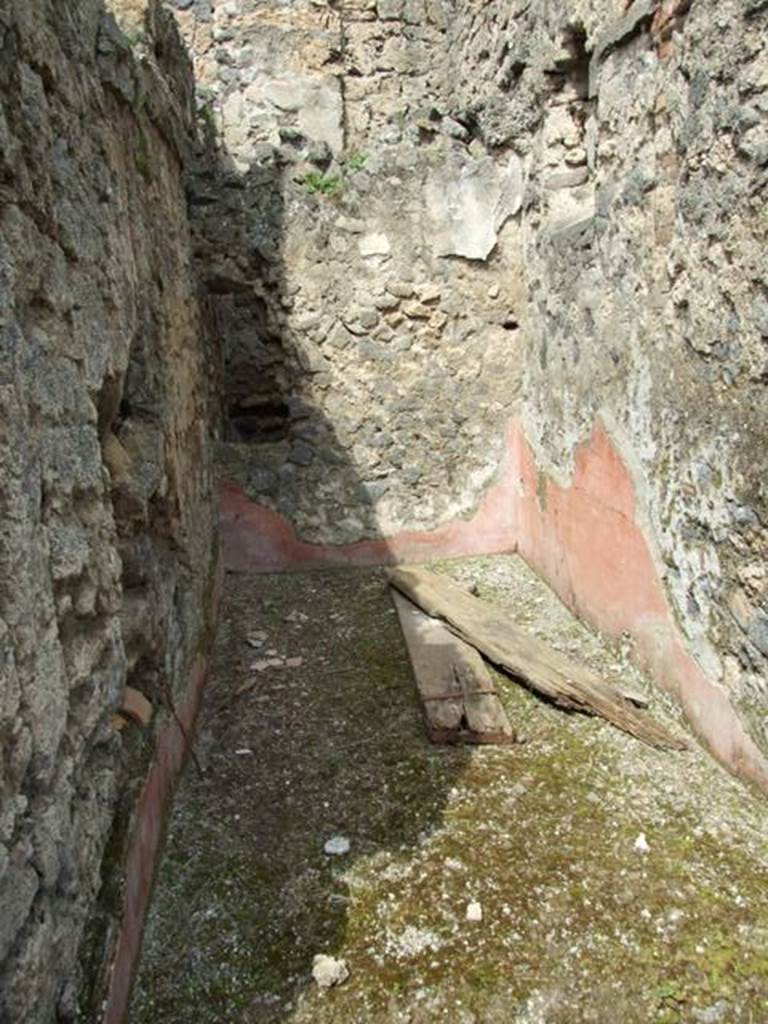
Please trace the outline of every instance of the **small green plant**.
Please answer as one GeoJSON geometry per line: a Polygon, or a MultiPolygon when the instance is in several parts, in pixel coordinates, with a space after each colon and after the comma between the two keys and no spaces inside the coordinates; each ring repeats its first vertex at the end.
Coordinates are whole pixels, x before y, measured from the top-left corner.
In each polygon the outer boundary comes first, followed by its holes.
{"type": "Polygon", "coordinates": [[[344,160],[345,169],[353,172],[361,170],[365,165],[368,159],[368,154],[359,152],[351,152],[344,160]]]}
{"type": "Polygon", "coordinates": [[[337,175],[330,175],[323,172],[318,172],[312,171],[297,179],[297,183],[304,188],[307,194],[315,194],[319,193],[328,196],[333,196],[338,194],[342,189],[342,179],[337,175]]]}
{"type": "Polygon", "coordinates": [[[214,110],[212,100],[202,105],[198,112],[198,118],[208,133],[215,133],[216,126],[214,110]]]}
{"type": "Polygon", "coordinates": [[[142,27],[138,26],[124,32],[125,37],[130,47],[133,48],[140,44],[145,43],[147,38],[146,32],[142,27]]]}
{"type": "Polygon", "coordinates": [[[657,986],[654,993],[657,1003],[657,1021],[661,1024],[678,1024],[682,1019],[682,1009],[685,1002],[685,995],[680,984],[674,981],[666,981],[657,986]]]}

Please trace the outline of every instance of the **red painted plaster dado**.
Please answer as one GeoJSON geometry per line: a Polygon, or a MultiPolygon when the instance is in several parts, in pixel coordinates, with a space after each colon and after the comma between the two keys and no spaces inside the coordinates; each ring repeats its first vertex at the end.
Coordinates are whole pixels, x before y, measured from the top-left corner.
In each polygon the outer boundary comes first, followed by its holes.
{"type": "Polygon", "coordinates": [[[518,552],[576,613],[613,637],[627,631],[635,640],[639,658],[659,684],[679,700],[691,724],[715,755],[736,773],[768,790],[768,763],[746,732],[722,687],[708,678],[688,652],[676,623],[651,549],[638,522],[634,484],[631,473],[599,420],[589,440],[576,451],[572,481],[565,487],[540,474],[521,425],[515,421],[509,428],[507,450],[497,483],[488,490],[472,519],[456,520],[430,532],[406,531],[387,537],[338,546],[307,543],[298,538],[292,525],[282,516],[251,501],[239,485],[225,481],[220,485],[221,517],[225,566],[232,571],[280,571],[327,566],[384,564],[463,555],[518,552]]]}
{"type": "MultiPolygon", "coordinates": [[[[183,700],[176,705],[177,720],[171,716],[157,737],[152,761],[133,814],[126,864],[121,916],[114,948],[100,1024],[121,1024],[126,1020],[133,981],[138,966],[143,929],[151,898],[153,882],[166,824],[178,780],[189,753],[189,738],[193,733],[202,698],[208,665],[206,657],[198,656],[191,667],[183,700]]],[[[213,590],[208,626],[213,629],[218,611],[224,572],[223,564],[220,560],[214,574],[213,590]]]]}

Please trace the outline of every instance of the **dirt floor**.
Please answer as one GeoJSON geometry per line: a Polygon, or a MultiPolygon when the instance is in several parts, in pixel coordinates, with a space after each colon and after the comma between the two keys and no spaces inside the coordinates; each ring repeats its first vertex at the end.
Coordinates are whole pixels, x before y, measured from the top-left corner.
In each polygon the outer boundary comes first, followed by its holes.
{"type": "MultiPolygon", "coordinates": [[[[215,662],[196,748],[203,774],[191,764],[179,792],[146,939],[130,1024],[428,1024],[548,1024],[680,1022],[695,1024],[763,1024],[768,1021],[768,802],[751,794],[694,745],[685,753],[659,753],[596,719],[563,713],[537,699],[512,680],[498,677],[508,714],[526,742],[505,748],[444,748],[428,744],[405,648],[381,570],[354,570],[297,575],[229,576],[215,662]],[[311,978],[313,956],[321,953],[344,959],[350,973],[345,983],[324,993],[311,978]],[[327,854],[323,845],[336,836],[349,840],[349,853],[327,854]],[[469,903],[480,904],[482,920],[467,920],[469,903]]],[[[477,581],[479,595],[507,608],[515,620],[625,686],[649,693],[645,679],[629,665],[630,646],[613,646],[578,623],[521,561],[511,556],[444,563],[437,568],[460,581],[477,581]]],[[[679,734],[686,730],[670,703],[653,695],[652,711],[679,734]]]]}

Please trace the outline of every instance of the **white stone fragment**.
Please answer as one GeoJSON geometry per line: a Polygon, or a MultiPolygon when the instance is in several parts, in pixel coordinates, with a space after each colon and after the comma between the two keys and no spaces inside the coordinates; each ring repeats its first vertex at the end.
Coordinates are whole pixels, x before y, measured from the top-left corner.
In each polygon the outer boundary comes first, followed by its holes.
{"type": "Polygon", "coordinates": [[[323,954],[317,954],[313,960],[312,976],[319,987],[323,989],[328,989],[334,986],[342,984],[349,976],[349,971],[345,961],[323,954]]]}
{"type": "Polygon", "coordinates": [[[474,900],[468,904],[466,912],[466,920],[469,922],[478,923],[482,921],[483,917],[483,913],[481,905],[478,901],[474,900]]]}
{"type": "Polygon", "coordinates": [[[634,843],[634,849],[636,852],[644,854],[650,852],[650,847],[647,841],[645,834],[641,832],[637,837],[634,843]]]}
{"type": "Polygon", "coordinates": [[[358,243],[359,250],[362,256],[389,255],[391,248],[389,240],[386,234],[379,232],[374,232],[363,235],[360,239],[358,243]]]}
{"type": "Polygon", "coordinates": [[[324,843],[324,852],[330,855],[342,855],[348,853],[351,845],[349,839],[343,836],[335,836],[324,843]]]}

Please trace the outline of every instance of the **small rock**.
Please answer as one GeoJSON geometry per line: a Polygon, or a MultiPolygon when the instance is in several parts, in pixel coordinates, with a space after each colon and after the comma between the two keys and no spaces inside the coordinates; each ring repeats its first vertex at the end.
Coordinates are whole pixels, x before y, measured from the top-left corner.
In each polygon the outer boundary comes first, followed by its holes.
{"type": "Polygon", "coordinates": [[[309,466],[314,459],[314,452],[310,446],[300,442],[293,445],[287,455],[287,460],[303,467],[309,466]]]}
{"type": "Polygon", "coordinates": [[[438,284],[431,283],[425,283],[417,286],[415,290],[421,302],[425,304],[430,304],[439,301],[441,294],[441,290],[438,284]]]}
{"type": "Polygon", "coordinates": [[[431,310],[417,301],[408,301],[403,304],[403,311],[408,318],[415,319],[429,319],[432,314],[431,310]]]}
{"type": "Polygon", "coordinates": [[[381,311],[389,311],[397,308],[401,299],[393,295],[381,295],[383,296],[378,296],[373,299],[373,304],[375,308],[381,311]]]}
{"type": "Polygon", "coordinates": [[[270,666],[270,660],[262,660],[251,663],[249,667],[251,671],[262,672],[270,666]]]}
{"type": "Polygon", "coordinates": [[[373,232],[359,237],[358,247],[361,255],[365,257],[379,255],[388,255],[391,250],[389,239],[384,233],[376,232],[373,232]]]}
{"type": "Polygon", "coordinates": [[[365,225],[364,221],[342,216],[337,219],[336,223],[336,227],[349,233],[360,234],[365,231],[365,225]]]}
{"type": "Polygon", "coordinates": [[[379,316],[376,309],[364,308],[359,310],[357,316],[357,320],[363,328],[370,330],[376,327],[379,322],[379,316]]]}
{"type": "Polygon", "coordinates": [[[647,841],[645,834],[641,832],[637,837],[634,843],[634,851],[644,854],[650,852],[650,847],[647,841]]]}
{"type": "Polygon", "coordinates": [[[483,917],[483,913],[481,905],[478,901],[473,900],[468,904],[466,912],[466,920],[469,922],[478,923],[482,921],[483,917]]]}
{"type": "Polygon", "coordinates": [[[323,141],[314,143],[307,153],[307,160],[316,166],[323,168],[327,168],[333,158],[333,154],[327,142],[323,141]]]}
{"type": "Polygon", "coordinates": [[[303,657],[291,657],[286,659],[285,663],[286,667],[292,668],[296,668],[300,667],[303,663],[303,657]]]}
{"type": "Polygon", "coordinates": [[[454,119],[449,117],[445,117],[442,122],[441,127],[444,132],[451,137],[463,141],[469,140],[469,133],[466,127],[454,119]]]}
{"type": "Polygon", "coordinates": [[[350,976],[345,960],[339,960],[324,954],[317,954],[313,960],[312,976],[319,987],[323,989],[327,989],[343,983],[350,976]]]}
{"type": "Polygon", "coordinates": [[[351,845],[349,839],[343,836],[335,836],[324,843],[324,850],[326,854],[333,855],[342,855],[348,853],[351,845]]]}
{"type": "Polygon", "coordinates": [[[402,281],[389,281],[386,286],[386,290],[392,295],[399,298],[404,299],[410,298],[414,293],[414,287],[410,282],[402,281]]]}
{"type": "Polygon", "coordinates": [[[710,1006],[702,1009],[693,1009],[692,1012],[693,1017],[697,1024],[719,1024],[726,1019],[729,1008],[729,1003],[725,1000],[721,999],[710,1006]]]}

